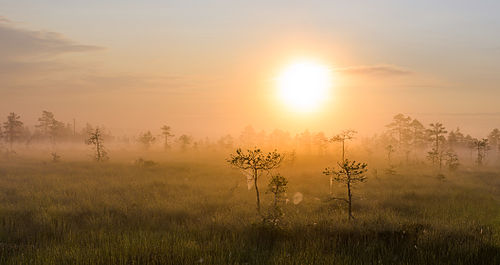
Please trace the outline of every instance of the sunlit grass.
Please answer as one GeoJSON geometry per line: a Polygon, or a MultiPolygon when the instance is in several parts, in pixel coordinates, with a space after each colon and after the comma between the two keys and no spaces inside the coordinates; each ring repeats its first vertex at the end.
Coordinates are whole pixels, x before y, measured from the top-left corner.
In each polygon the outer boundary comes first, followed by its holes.
{"type": "MultiPolygon", "coordinates": [[[[356,221],[348,223],[343,203],[327,202],[328,180],[315,167],[298,164],[281,170],[289,179],[289,196],[300,191],[305,197],[299,205],[286,204],[283,225],[279,228],[262,225],[255,211],[253,190],[248,191],[244,179],[240,174],[224,165],[224,161],[168,162],[149,167],[138,167],[128,163],[106,163],[102,164],[82,162],[42,163],[30,160],[1,162],[0,177],[0,259],[3,264],[283,264],[498,264],[500,258],[499,245],[499,194],[497,188],[500,184],[495,174],[485,172],[448,174],[445,180],[437,179],[433,173],[411,169],[400,170],[400,175],[371,177],[368,182],[355,190],[354,214],[356,221]]],[[[263,206],[267,208],[270,198],[264,197],[263,206]]],[[[339,186],[334,193],[342,193],[339,186]]]]}

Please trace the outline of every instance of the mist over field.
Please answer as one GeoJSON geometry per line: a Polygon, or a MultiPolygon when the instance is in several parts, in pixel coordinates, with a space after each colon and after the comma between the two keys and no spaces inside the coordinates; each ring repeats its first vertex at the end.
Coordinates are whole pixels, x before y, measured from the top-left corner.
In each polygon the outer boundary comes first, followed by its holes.
{"type": "Polygon", "coordinates": [[[498,1],[325,1],[317,0],[305,1],[117,1],[0,0],[0,264],[324,264],[500,264],[500,88],[500,22],[498,1]]]}
{"type": "Polygon", "coordinates": [[[498,248],[500,131],[496,128],[483,138],[477,139],[458,129],[449,130],[440,123],[425,125],[407,115],[396,114],[380,133],[369,137],[359,137],[355,130],[343,130],[334,135],[306,130],[296,135],[277,129],[269,133],[246,126],[237,136],[228,134],[217,139],[191,137],[167,125],[132,137],[116,136],[109,130],[89,125],[80,131],[55,119],[54,113],[44,111],[33,131],[21,124],[21,118],[12,113],[3,125],[0,165],[1,217],[1,262],[5,264],[190,264],[197,263],[220,264],[332,264],[364,264],[376,261],[383,264],[495,264],[499,258],[498,248]]]}

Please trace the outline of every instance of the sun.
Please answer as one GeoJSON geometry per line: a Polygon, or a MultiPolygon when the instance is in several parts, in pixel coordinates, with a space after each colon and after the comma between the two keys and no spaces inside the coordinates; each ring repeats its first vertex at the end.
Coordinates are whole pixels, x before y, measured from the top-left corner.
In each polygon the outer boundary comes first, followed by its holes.
{"type": "Polygon", "coordinates": [[[294,111],[307,112],[311,112],[317,110],[326,99],[328,96],[332,81],[331,72],[328,66],[312,61],[307,61],[297,61],[284,68],[277,78],[278,95],[281,100],[294,111]]]}

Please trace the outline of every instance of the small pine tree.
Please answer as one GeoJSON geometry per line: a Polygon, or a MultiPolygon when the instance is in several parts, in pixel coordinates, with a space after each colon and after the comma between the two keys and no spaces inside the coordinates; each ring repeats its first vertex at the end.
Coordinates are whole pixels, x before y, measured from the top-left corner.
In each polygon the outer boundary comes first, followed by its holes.
{"type": "Polygon", "coordinates": [[[183,134],[177,139],[179,144],[180,144],[181,151],[186,151],[188,147],[192,144],[193,140],[193,138],[191,136],[183,134]]]}
{"type": "Polygon", "coordinates": [[[342,161],[346,160],[345,159],[345,142],[348,140],[352,140],[357,132],[358,131],[352,130],[345,130],[340,133],[329,139],[330,142],[338,142],[342,143],[342,161]]]}
{"type": "Polygon", "coordinates": [[[260,197],[258,183],[259,178],[263,172],[270,172],[271,170],[279,167],[282,161],[284,156],[276,151],[265,153],[260,149],[256,148],[252,150],[248,150],[244,153],[239,147],[236,151],[236,154],[231,154],[230,158],[226,160],[229,164],[237,168],[241,169],[250,173],[251,181],[253,181],[256,193],[256,201],[257,211],[260,215],[261,212],[260,203],[260,197]]]}
{"type": "Polygon", "coordinates": [[[452,150],[448,150],[445,154],[445,164],[448,168],[450,171],[454,171],[458,169],[459,165],[460,165],[458,155],[452,150]]]}
{"type": "Polygon", "coordinates": [[[365,163],[358,163],[355,161],[350,162],[347,158],[346,160],[338,164],[338,169],[326,168],[323,173],[326,175],[333,175],[335,181],[345,184],[347,191],[347,199],[343,198],[335,198],[345,201],[348,205],[348,216],[349,220],[355,219],[352,213],[352,186],[357,183],[363,182],[366,180],[367,164],[365,163]]]}
{"type": "Polygon", "coordinates": [[[164,149],[166,150],[170,149],[170,147],[169,142],[168,142],[170,138],[174,137],[175,135],[171,133],[171,127],[166,125],[165,125],[161,127],[162,134],[164,138],[164,149]]]}
{"type": "Polygon", "coordinates": [[[7,121],[3,123],[3,129],[2,135],[9,145],[9,149],[8,153],[14,153],[13,147],[13,143],[19,139],[21,137],[22,133],[23,126],[23,122],[20,121],[20,116],[13,112],[8,115],[7,120],[7,121]]]}
{"type": "Polygon", "coordinates": [[[440,150],[438,151],[435,147],[430,151],[428,152],[427,157],[428,160],[431,161],[432,165],[436,165],[437,164],[439,168],[439,170],[441,170],[445,154],[442,150],[440,150]]]}
{"type": "Polygon", "coordinates": [[[139,137],[138,141],[143,145],[144,149],[148,150],[154,143],[156,141],[156,137],[154,137],[152,133],[149,131],[147,131],[147,132],[143,134],[139,137]]]}
{"type": "Polygon", "coordinates": [[[476,163],[478,167],[481,167],[483,164],[487,153],[490,149],[490,147],[488,139],[484,139],[478,140],[479,139],[474,139],[473,141],[473,145],[477,152],[476,163]]]}
{"type": "Polygon", "coordinates": [[[387,159],[390,166],[391,164],[392,152],[393,154],[395,150],[394,147],[390,144],[386,146],[387,155],[387,159]]]}
{"type": "Polygon", "coordinates": [[[51,154],[52,158],[52,162],[56,163],[60,161],[61,157],[60,155],[55,152],[54,152],[52,153],[51,154]]]}
{"type": "MultiPolygon", "coordinates": [[[[354,136],[357,132],[357,131],[349,129],[350,130],[345,130],[329,139],[329,142],[340,142],[342,145],[342,154],[341,152],[342,158],[342,162],[346,161],[345,160],[345,145],[346,141],[351,140],[355,137],[354,136]]],[[[330,176],[330,194],[332,194],[333,190],[333,176],[334,175],[330,176]]]]}
{"type": "Polygon", "coordinates": [[[439,164],[439,169],[441,169],[442,165],[443,151],[441,146],[445,141],[446,140],[444,136],[448,131],[445,128],[442,123],[431,123],[429,129],[427,129],[427,132],[429,136],[429,140],[434,143],[433,144],[434,146],[430,152],[428,152],[428,157],[431,161],[433,165],[439,164]]]}
{"type": "Polygon", "coordinates": [[[281,205],[285,200],[286,193],[287,189],[288,180],[280,174],[272,176],[269,182],[267,192],[273,194],[274,199],[271,207],[269,211],[267,219],[275,225],[279,223],[279,218],[283,216],[283,210],[281,205]]]}
{"type": "Polygon", "coordinates": [[[100,129],[98,128],[97,128],[89,133],[89,137],[86,141],[86,144],[91,145],[93,145],[95,153],[94,155],[94,159],[98,162],[100,162],[108,160],[109,158],[103,144],[103,137],[100,129]]]}

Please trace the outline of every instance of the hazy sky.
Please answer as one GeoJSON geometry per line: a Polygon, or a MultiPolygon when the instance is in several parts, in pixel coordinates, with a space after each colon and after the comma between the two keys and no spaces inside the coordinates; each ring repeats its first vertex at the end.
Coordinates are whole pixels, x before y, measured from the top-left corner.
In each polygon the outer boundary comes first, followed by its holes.
{"type": "Polygon", "coordinates": [[[295,131],[307,128],[330,133],[348,127],[370,134],[382,129],[392,116],[400,112],[419,118],[426,123],[442,120],[448,127],[459,127],[478,136],[494,127],[500,127],[500,1],[252,1],[140,1],[118,0],[99,1],[43,0],[0,0],[0,115],[4,118],[11,110],[19,113],[28,124],[34,124],[42,110],[53,111],[59,120],[70,121],[75,117],[81,126],[86,122],[105,125],[117,133],[126,131],[157,130],[162,124],[169,124],[178,132],[212,136],[237,132],[249,123],[259,129],[281,128],[295,131]],[[311,58],[331,67],[334,74],[334,86],[328,102],[315,113],[301,114],[290,111],[276,97],[274,79],[279,71],[298,58],[311,58]]]}

